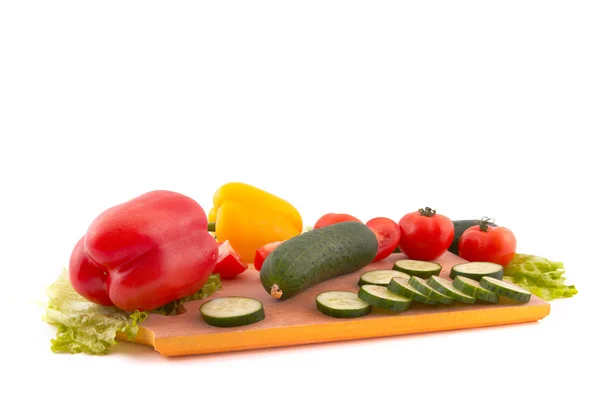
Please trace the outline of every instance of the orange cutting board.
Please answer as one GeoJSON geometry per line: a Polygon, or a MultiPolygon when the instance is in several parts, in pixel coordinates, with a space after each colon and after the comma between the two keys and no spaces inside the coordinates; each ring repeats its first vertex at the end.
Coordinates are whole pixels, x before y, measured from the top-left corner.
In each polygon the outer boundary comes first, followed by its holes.
{"type": "MultiPolygon", "coordinates": [[[[502,298],[498,304],[478,302],[472,305],[459,303],[435,306],[413,303],[411,309],[399,314],[375,308],[368,316],[351,319],[337,319],[323,315],[316,308],[315,298],[318,293],[329,290],[345,290],[358,291],[357,283],[360,275],[368,270],[379,269],[391,269],[395,261],[406,257],[401,254],[394,254],[386,259],[370,265],[357,272],[334,278],[314,286],[294,297],[286,300],[279,300],[269,296],[260,283],[259,274],[255,269],[250,269],[233,280],[222,280],[223,288],[209,298],[186,303],[187,312],[176,316],[164,316],[152,314],[141,324],[139,332],[134,341],[151,346],[163,356],[172,356],[229,352],[234,351],[369,338],[481,327],[538,321],[550,314],[550,304],[533,295],[529,303],[521,304],[502,298]],[[200,305],[212,298],[226,296],[247,296],[263,301],[266,318],[255,324],[232,328],[219,328],[206,325],[198,310],[200,305]]],[[[440,276],[448,279],[451,266],[466,261],[448,252],[437,261],[443,266],[440,276]]]]}

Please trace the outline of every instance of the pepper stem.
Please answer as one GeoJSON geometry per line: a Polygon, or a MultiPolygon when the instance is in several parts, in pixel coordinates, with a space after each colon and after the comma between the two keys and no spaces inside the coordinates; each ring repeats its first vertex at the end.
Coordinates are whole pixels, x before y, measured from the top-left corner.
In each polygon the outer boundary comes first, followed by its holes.
{"type": "Polygon", "coordinates": [[[482,232],[487,232],[489,228],[489,224],[492,223],[493,225],[494,221],[492,218],[484,217],[483,217],[479,224],[479,227],[482,232]]]}
{"type": "Polygon", "coordinates": [[[436,210],[429,207],[425,207],[424,209],[422,208],[418,210],[421,216],[432,217],[435,215],[436,215],[436,210]]]}
{"type": "Polygon", "coordinates": [[[207,228],[208,232],[216,232],[216,223],[214,222],[208,222],[208,226],[207,228]]]}
{"type": "Polygon", "coordinates": [[[270,292],[271,296],[278,299],[282,297],[283,293],[277,284],[273,284],[270,292]]]}

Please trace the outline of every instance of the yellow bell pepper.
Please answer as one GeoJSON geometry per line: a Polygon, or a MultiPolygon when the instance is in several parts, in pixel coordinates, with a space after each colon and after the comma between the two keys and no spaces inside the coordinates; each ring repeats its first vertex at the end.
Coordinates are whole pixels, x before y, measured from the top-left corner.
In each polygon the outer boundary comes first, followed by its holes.
{"type": "Polygon", "coordinates": [[[285,200],[272,194],[248,184],[237,182],[229,182],[220,187],[213,196],[213,206],[208,215],[208,222],[215,222],[215,232],[218,242],[228,240],[232,246],[240,255],[244,262],[252,263],[257,249],[271,242],[284,241],[298,235],[302,232],[303,222],[300,214],[294,206],[285,200]]]}

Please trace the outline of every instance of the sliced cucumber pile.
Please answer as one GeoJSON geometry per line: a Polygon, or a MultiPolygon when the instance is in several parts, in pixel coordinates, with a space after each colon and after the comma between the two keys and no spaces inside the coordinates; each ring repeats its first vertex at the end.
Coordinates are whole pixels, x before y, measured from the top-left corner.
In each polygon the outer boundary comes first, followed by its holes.
{"type": "Polygon", "coordinates": [[[440,264],[436,263],[416,260],[406,259],[395,261],[393,269],[399,271],[404,272],[412,276],[415,276],[426,279],[434,275],[439,275],[442,268],[440,264]]]}
{"type": "Polygon", "coordinates": [[[413,275],[409,281],[409,284],[426,296],[440,303],[445,304],[450,304],[454,303],[454,299],[441,293],[430,286],[424,279],[414,276],[413,275]]]}
{"type": "Polygon", "coordinates": [[[386,288],[378,285],[362,285],[358,293],[358,296],[373,307],[384,309],[396,312],[402,312],[408,310],[412,304],[412,300],[406,297],[393,293],[386,288]]]}
{"type": "Polygon", "coordinates": [[[358,293],[347,291],[329,291],[320,293],[316,298],[317,309],[323,314],[337,318],[356,318],[369,314],[374,307],[401,313],[411,308],[413,302],[431,305],[445,304],[450,305],[456,302],[474,304],[479,300],[494,304],[499,303],[499,296],[525,303],[531,300],[531,293],[517,285],[502,280],[504,268],[498,264],[487,262],[470,262],[454,265],[451,270],[449,280],[439,276],[442,268],[440,264],[417,260],[404,259],[396,261],[392,270],[379,269],[365,272],[360,276],[358,283],[360,287],[358,293]]]}
{"type": "Polygon", "coordinates": [[[432,305],[440,304],[433,299],[421,293],[417,289],[410,285],[408,281],[404,279],[393,278],[387,287],[389,291],[394,293],[408,298],[416,302],[432,305]]]}
{"type": "Polygon", "coordinates": [[[358,297],[357,293],[346,291],[328,291],[317,294],[316,301],[317,309],[324,314],[336,318],[354,318],[363,316],[369,314],[371,311],[371,306],[365,301],[358,297]]]}
{"type": "Polygon", "coordinates": [[[452,280],[458,276],[462,276],[479,281],[482,277],[487,276],[493,277],[501,280],[503,276],[503,267],[498,264],[487,262],[469,262],[455,265],[451,268],[450,277],[452,280]]]}
{"type": "Polygon", "coordinates": [[[375,270],[363,273],[360,277],[358,284],[360,286],[367,284],[371,284],[376,285],[387,287],[389,283],[392,278],[399,278],[408,280],[411,276],[401,271],[386,269],[381,269],[379,270],[375,270]]]}
{"type": "Polygon", "coordinates": [[[452,298],[457,301],[468,304],[474,304],[477,299],[460,291],[454,287],[451,281],[442,278],[438,276],[431,276],[427,282],[432,288],[445,295],[452,298]]]}
{"type": "Polygon", "coordinates": [[[264,319],[265,315],[262,302],[255,299],[244,297],[222,297],[210,300],[201,305],[199,310],[205,322],[210,325],[217,327],[236,327],[255,323],[264,319]]]}
{"type": "Polygon", "coordinates": [[[522,302],[525,303],[530,301],[531,297],[531,293],[525,289],[511,283],[505,281],[490,277],[483,277],[480,282],[480,285],[484,288],[495,293],[496,294],[518,302],[522,302]]]}
{"type": "Polygon", "coordinates": [[[453,286],[458,289],[458,290],[478,299],[491,303],[498,303],[499,299],[497,294],[489,290],[482,287],[479,282],[470,278],[462,276],[457,276],[453,281],[453,286]]]}

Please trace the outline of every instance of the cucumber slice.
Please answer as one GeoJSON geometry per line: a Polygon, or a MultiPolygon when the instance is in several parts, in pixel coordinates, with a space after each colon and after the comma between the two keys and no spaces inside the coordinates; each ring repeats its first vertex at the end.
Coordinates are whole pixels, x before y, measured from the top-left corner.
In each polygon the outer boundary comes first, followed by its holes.
{"type": "Polygon", "coordinates": [[[358,297],[357,293],[346,291],[328,291],[317,294],[316,301],[316,305],[318,310],[325,315],[337,318],[354,318],[363,316],[369,314],[371,311],[371,306],[366,302],[358,297]]]}
{"type": "Polygon", "coordinates": [[[458,264],[453,266],[450,273],[450,278],[453,279],[458,276],[463,276],[479,281],[484,276],[490,276],[501,280],[503,276],[503,268],[501,265],[489,262],[468,262],[466,263],[458,264]]]}
{"type": "Polygon", "coordinates": [[[427,282],[432,288],[445,295],[452,298],[457,301],[464,303],[470,304],[474,304],[477,299],[460,291],[453,286],[452,282],[442,278],[438,276],[431,276],[427,282]]]}
{"type": "Polygon", "coordinates": [[[436,301],[443,304],[450,304],[454,303],[454,299],[441,293],[430,286],[424,279],[414,276],[413,275],[409,281],[409,284],[419,291],[419,292],[436,301]]]}
{"type": "Polygon", "coordinates": [[[367,284],[372,284],[387,287],[389,283],[392,278],[400,278],[408,280],[411,276],[401,271],[386,269],[382,270],[375,270],[363,273],[360,277],[358,284],[360,286],[367,284]]]}
{"type": "Polygon", "coordinates": [[[431,298],[423,294],[409,284],[408,280],[402,279],[392,278],[392,279],[387,287],[389,291],[394,293],[408,298],[416,302],[433,305],[438,305],[439,303],[431,298]]]}
{"type": "Polygon", "coordinates": [[[204,320],[207,324],[218,327],[234,327],[256,323],[264,319],[265,315],[262,302],[255,299],[244,297],[223,297],[210,300],[201,305],[199,309],[204,320]]]}
{"type": "Polygon", "coordinates": [[[462,276],[457,276],[453,281],[453,286],[462,292],[481,300],[491,303],[498,303],[499,299],[497,294],[493,292],[482,287],[479,282],[470,278],[462,276]]]}
{"type": "Polygon", "coordinates": [[[399,271],[404,272],[412,276],[415,276],[426,279],[434,275],[439,275],[442,268],[440,264],[436,263],[416,260],[404,259],[395,262],[393,269],[399,271]]]}
{"type": "Polygon", "coordinates": [[[378,285],[363,285],[359,290],[358,295],[360,298],[372,306],[396,312],[402,312],[407,310],[412,306],[412,301],[408,298],[393,293],[386,288],[378,285]]]}
{"type": "Polygon", "coordinates": [[[525,289],[521,287],[511,283],[505,281],[490,277],[483,277],[480,282],[480,285],[484,288],[489,290],[500,296],[502,296],[518,302],[529,302],[531,298],[531,293],[525,289]]]}

